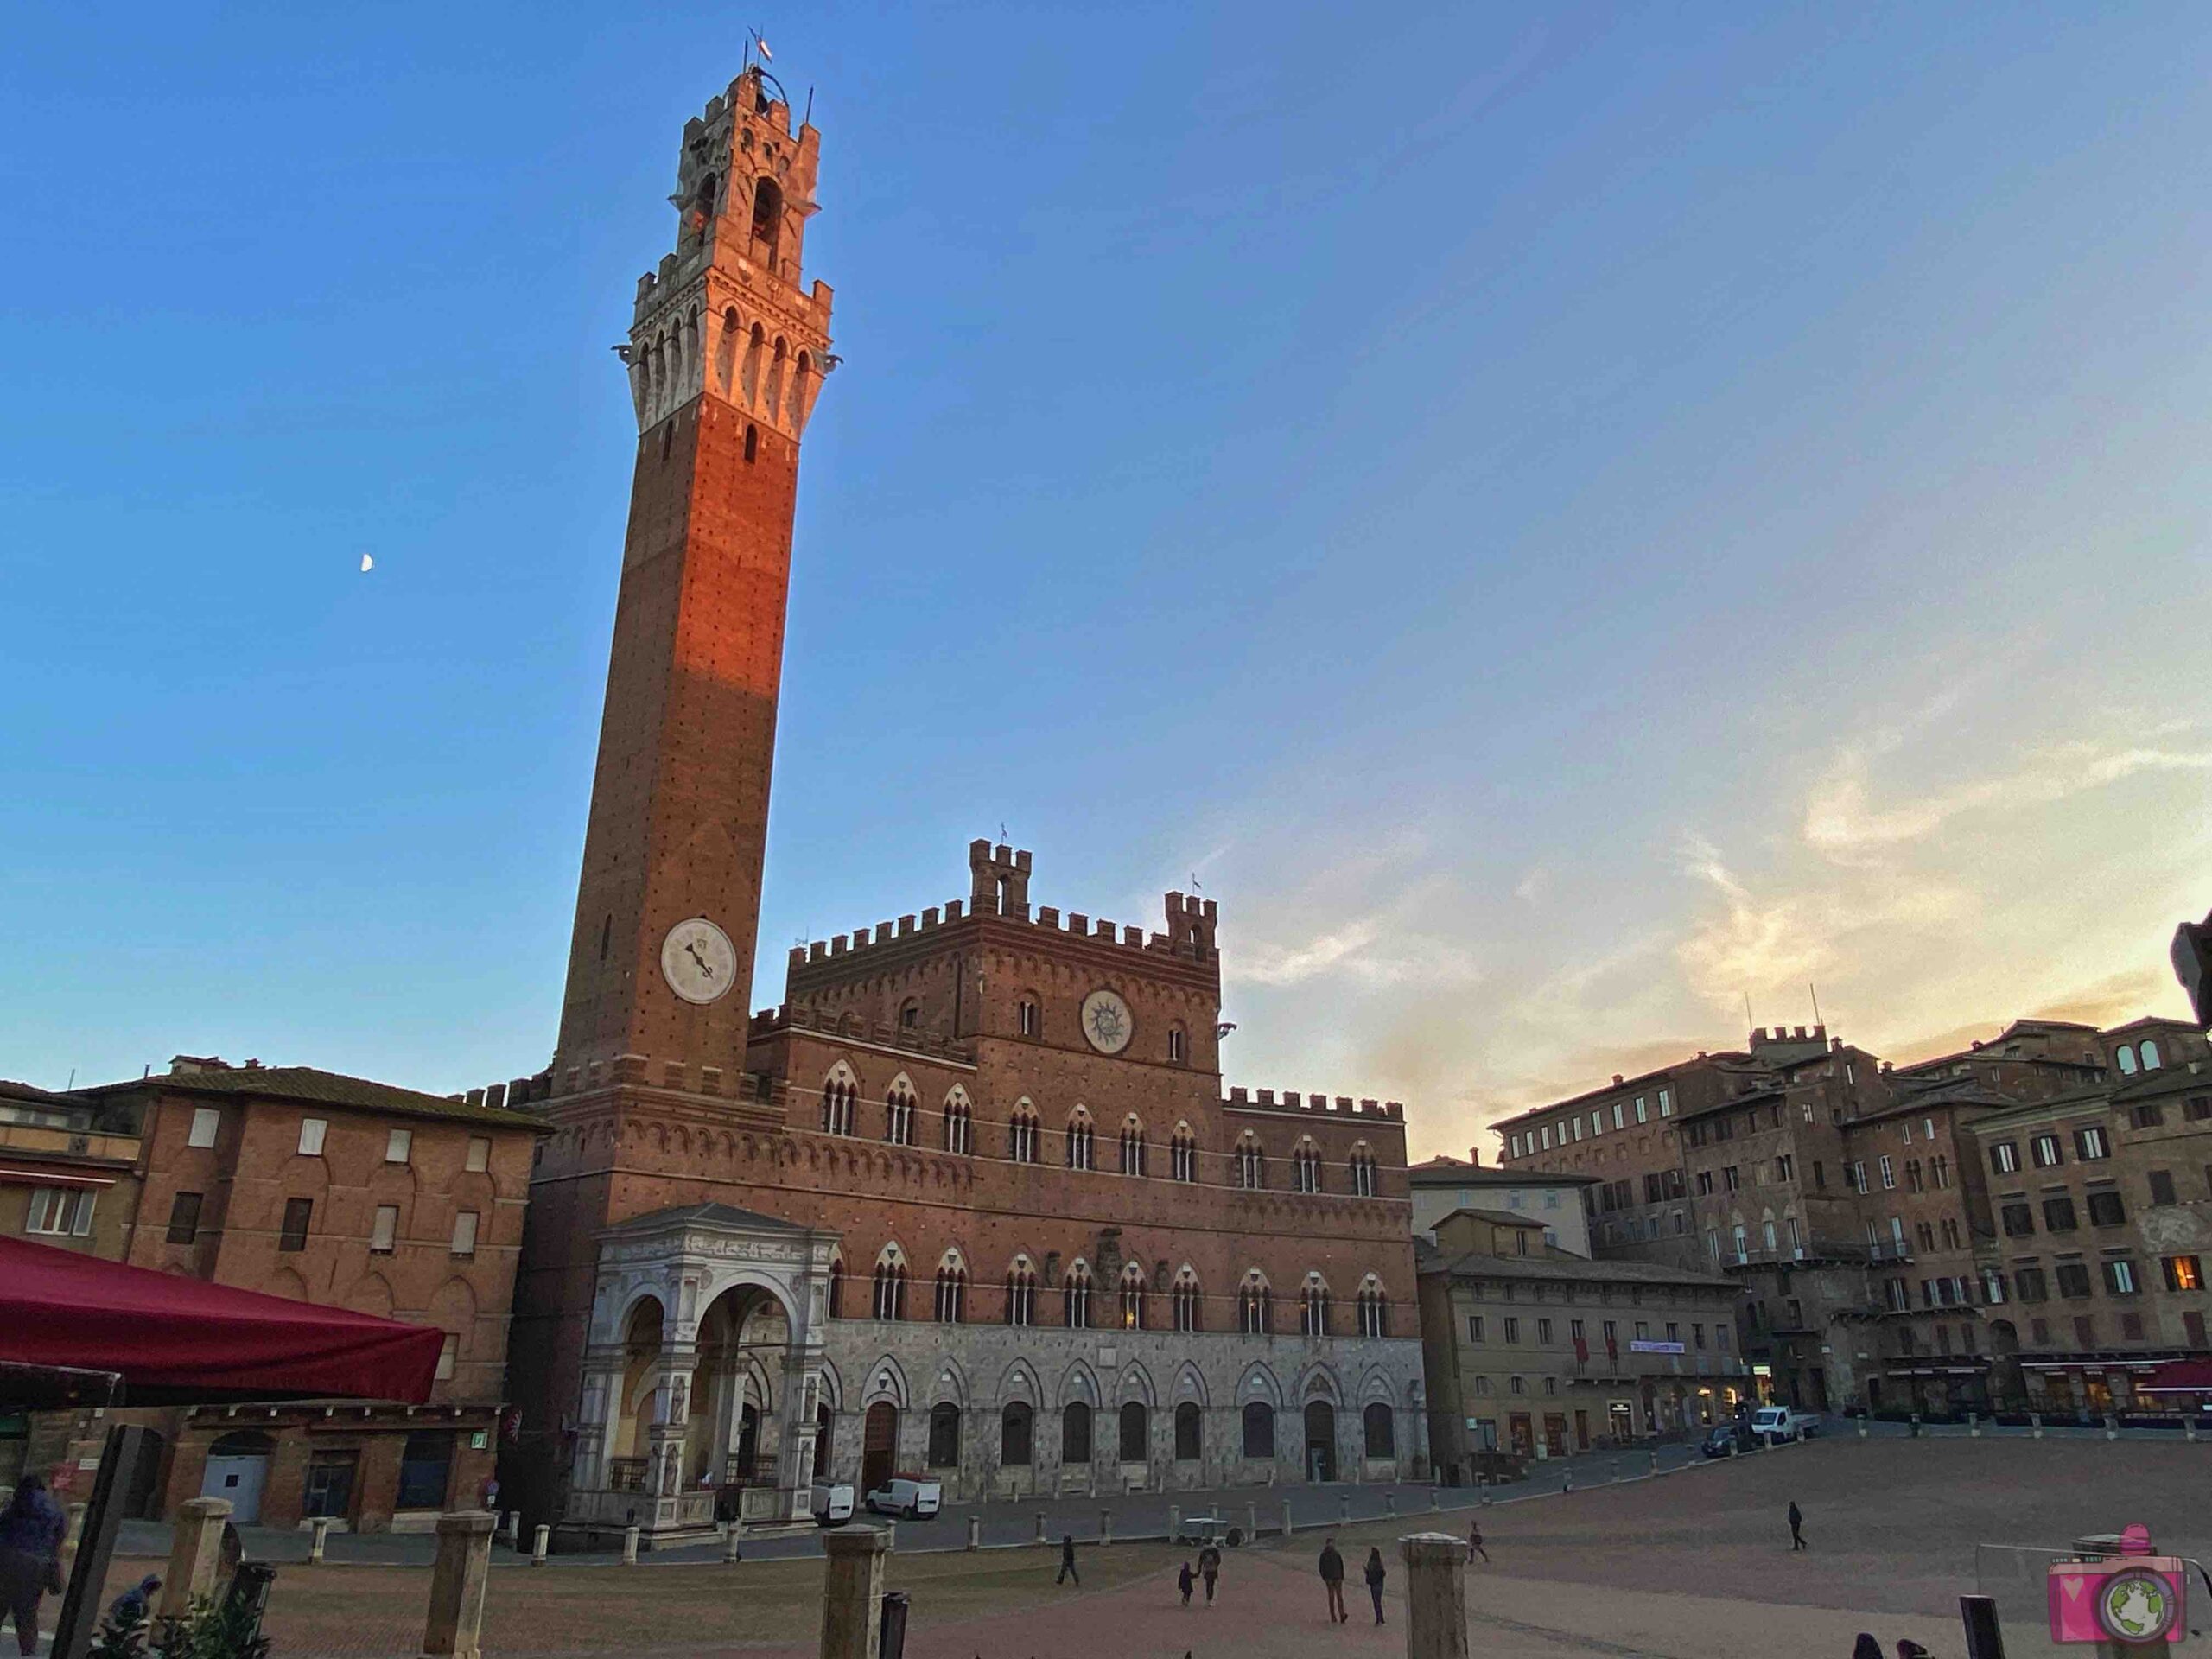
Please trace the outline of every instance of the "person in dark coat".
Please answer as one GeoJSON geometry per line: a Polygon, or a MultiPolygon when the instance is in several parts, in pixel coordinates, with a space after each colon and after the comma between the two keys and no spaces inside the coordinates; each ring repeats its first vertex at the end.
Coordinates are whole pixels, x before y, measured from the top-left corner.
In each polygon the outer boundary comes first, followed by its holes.
{"type": "Polygon", "coordinates": [[[1860,1632],[1857,1637],[1851,1659],[1886,1659],[1879,1643],[1871,1633],[1860,1632]]]}
{"type": "Polygon", "coordinates": [[[1222,1559],[1219,1548],[1210,1543],[1202,1547],[1198,1558],[1198,1568],[1205,1586],[1206,1602],[1211,1605],[1215,1599],[1217,1581],[1221,1567],[1222,1559]]]}
{"type": "Polygon", "coordinates": [[[1181,1565],[1177,1580],[1182,1605],[1187,1608],[1190,1605],[1197,1580],[1190,1563],[1186,1561],[1181,1565]]]}
{"type": "Polygon", "coordinates": [[[22,1476],[0,1519],[0,1620],[13,1618],[20,1653],[27,1658],[36,1651],[38,1641],[37,1615],[41,1597],[49,1589],[60,1591],[60,1555],[67,1529],[67,1518],[41,1476],[32,1472],[22,1476]]]}
{"type": "Polygon", "coordinates": [[[1792,1541],[1791,1552],[1806,1551],[1809,1548],[1802,1536],[1802,1512],[1793,1499],[1788,1506],[1787,1517],[1792,1541]]]}
{"type": "Polygon", "coordinates": [[[1471,1549],[1471,1560],[1478,1555],[1486,1565],[1490,1562],[1478,1518],[1470,1522],[1469,1541],[1471,1549]]]}
{"type": "Polygon", "coordinates": [[[1344,1564],[1332,1537],[1326,1539],[1319,1559],[1318,1568],[1327,1593],[1329,1614],[1332,1623],[1349,1622],[1344,1598],[1344,1564]]]}
{"type": "Polygon", "coordinates": [[[1059,1573],[1055,1584],[1062,1584],[1072,1578],[1079,1588],[1080,1580],[1077,1567],[1074,1541],[1071,1534],[1064,1534],[1063,1537],[1059,1573]]]}
{"type": "Polygon", "coordinates": [[[1382,1596],[1386,1576],[1386,1569],[1378,1548],[1371,1548],[1363,1571],[1363,1577],[1372,1601],[1376,1624],[1381,1625],[1385,1622],[1382,1609],[1382,1596]]]}

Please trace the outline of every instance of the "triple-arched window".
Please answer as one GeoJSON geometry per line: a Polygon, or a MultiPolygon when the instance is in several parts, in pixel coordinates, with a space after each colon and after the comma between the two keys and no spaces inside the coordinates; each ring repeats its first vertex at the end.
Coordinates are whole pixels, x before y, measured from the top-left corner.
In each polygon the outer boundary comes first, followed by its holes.
{"type": "Polygon", "coordinates": [[[876,1262],[873,1282],[873,1313],[875,1319],[899,1320],[906,1318],[906,1296],[908,1272],[903,1254],[896,1244],[887,1245],[876,1262]]]}
{"type": "Polygon", "coordinates": [[[1302,1336],[1319,1337],[1329,1335],[1330,1298],[1325,1282],[1317,1272],[1308,1274],[1301,1291],[1300,1307],[1300,1327],[1302,1336]]]}
{"type": "Polygon", "coordinates": [[[1088,1266],[1078,1260],[1069,1268],[1064,1284],[1064,1323],[1070,1328],[1086,1328],[1091,1325],[1092,1280],[1088,1266]]]}
{"type": "Polygon", "coordinates": [[[856,1083],[849,1070],[841,1064],[830,1075],[824,1085],[823,1093],[822,1127],[824,1133],[839,1135],[850,1135],[854,1131],[854,1113],[857,1090],[856,1083]]]}
{"type": "Polygon", "coordinates": [[[1119,1324],[1125,1330],[1141,1330],[1146,1328],[1146,1300],[1147,1287],[1143,1269],[1132,1261],[1124,1266],[1119,1288],[1119,1324]]]}
{"type": "Polygon", "coordinates": [[[1264,1276],[1255,1268],[1249,1273],[1238,1293],[1239,1333],[1247,1335],[1271,1333],[1272,1325],[1270,1293],[1264,1276]]]}
{"type": "Polygon", "coordinates": [[[1069,1118],[1065,1132],[1066,1166],[1072,1170],[1090,1171],[1095,1168],[1095,1136],[1093,1124],[1086,1109],[1079,1106],[1069,1118]]]}
{"type": "Polygon", "coordinates": [[[1377,1192],[1376,1160],[1363,1141],[1355,1147],[1348,1160],[1348,1171],[1351,1192],[1357,1196],[1374,1198],[1377,1192]]]}
{"type": "Polygon", "coordinates": [[[1146,1173],[1146,1151],[1143,1130],[1140,1120],[1133,1114],[1126,1118],[1119,1138],[1120,1171],[1125,1175],[1141,1176],[1146,1173]]]}
{"type": "Polygon", "coordinates": [[[1313,1194],[1321,1190],[1322,1160],[1319,1149],[1310,1138],[1302,1141],[1294,1150],[1292,1158],[1294,1191],[1313,1194]]]}
{"type": "Polygon", "coordinates": [[[1025,1098],[1016,1103],[1008,1122],[1008,1158],[1018,1163],[1035,1164],[1039,1156],[1039,1118],[1029,1102],[1025,1098]]]}
{"type": "Polygon", "coordinates": [[[966,1154],[973,1152],[973,1128],[971,1108],[963,1090],[957,1087],[948,1094],[944,1105],[944,1147],[947,1153],[966,1154]]]}
{"type": "Polygon", "coordinates": [[[887,1093],[885,1106],[885,1141],[891,1144],[910,1147],[914,1143],[914,1096],[902,1075],[887,1093]]]}
{"type": "Polygon", "coordinates": [[[1370,1274],[1363,1282],[1357,1296],[1357,1315],[1359,1335],[1365,1338],[1378,1338],[1389,1336],[1389,1302],[1378,1280],[1370,1274]]]}
{"type": "Polygon", "coordinates": [[[1265,1186],[1265,1158],[1257,1140],[1248,1133],[1239,1142],[1235,1150],[1234,1163],[1236,1183],[1240,1187],[1256,1190],[1265,1186]]]}
{"type": "Polygon", "coordinates": [[[1171,1306],[1174,1329],[1180,1333],[1200,1331],[1202,1299],[1199,1283],[1192,1268],[1186,1265],[1178,1274],[1170,1288],[1171,1306]]]}
{"type": "Polygon", "coordinates": [[[1187,1123],[1179,1123],[1170,1145],[1171,1179],[1183,1182],[1195,1182],[1197,1179],[1197,1150],[1195,1138],[1187,1123]]]}
{"type": "Polygon", "coordinates": [[[1007,1323],[1011,1325],[1027,1326],[1034,1323],[1038,1278],[1027,1255],[1018,1255],[1009,1268],[1006,1288],[1007,1323]]]}
{"type": "Polygon", "coordinates": [[[967,1275],[964,1264],[957,1250],[948,1250],[940,1262],[936,1276],[934,1318],[938,1323],[957,1324],[963,1320],[967,1275]]]}

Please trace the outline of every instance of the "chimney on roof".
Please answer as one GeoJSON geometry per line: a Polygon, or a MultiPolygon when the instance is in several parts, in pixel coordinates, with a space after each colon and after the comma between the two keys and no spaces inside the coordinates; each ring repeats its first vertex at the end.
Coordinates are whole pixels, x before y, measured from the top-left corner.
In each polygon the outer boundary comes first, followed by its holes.
{"type": "Polygon", "coordinates": [[[1481,1147],[1478,1145],[1470,1148],[1470,1165],[1475,1166],[1480,1166],[1482,1157],[1481,1147]]]}
{"type": "Polygon", "coordinates": [[[179,1054],[173,1056],[168,1070],[171,1075],[182,1075],[230,1069],[219,1056],[200,1057],[179,1054]]]}
{"type": "Polygon", "coordinates": [[[1620,1085],[1625,1081],[1623,1074],[1613,1074],[1611,1081],[1614,1085],[1620,1085]]]}

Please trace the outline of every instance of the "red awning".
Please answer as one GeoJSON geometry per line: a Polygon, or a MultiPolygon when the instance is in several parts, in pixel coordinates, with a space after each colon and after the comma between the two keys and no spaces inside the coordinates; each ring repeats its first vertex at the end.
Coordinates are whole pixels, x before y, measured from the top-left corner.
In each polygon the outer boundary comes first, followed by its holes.
{"type": "MultiPolygon", "coordinates": [[[[145,1404],[334,1397],[423,1403],[429,1399],[445,1334],[435,1328],[252,1292],[111,1262],[46,1245],[0,1236],[0,1364],[117,1373],[123,1379],[124,1403],[145,1404]]],[[[21,1387],[0,1381],[0,1393],[16,1394],[21,1387]]]]}
{"type": "Polygon", "coordinates": [[[2135,1392],[2212,1393],[2212,1360],[2192,1359],[2172,1362],[2161,1365],[2144,1378],[2132,1384],[2135,1392]]]}

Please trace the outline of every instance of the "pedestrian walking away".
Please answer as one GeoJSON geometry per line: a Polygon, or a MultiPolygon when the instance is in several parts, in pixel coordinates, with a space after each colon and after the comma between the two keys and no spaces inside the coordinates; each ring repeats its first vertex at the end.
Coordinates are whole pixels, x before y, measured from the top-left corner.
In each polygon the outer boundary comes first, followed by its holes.
{"type": "Polygon", "coordinates": [[[1808,1547],[1802,1536],[1802,1514],[1794,1500],[1788,1506],[1787,1517],[1791,1536],[1791,1548],[1793,1552],[1808,1550],[1808,1547]]]}
{"type": "Polygon", "coordinates": [[[1491,1559],[1487,1554],[1478,1521],[1471,1521],[1469,1536],[1469,1541],[1471,1553],[1471,1559],[1478,1554],[1485,1564],[1489,1563],[1491,1559]]]}
{"type": "Polygon", "coordinates": [[[1072,1578],[1079,1588],[1080,1580],[1077,1567],[1074,1541],[1071,1534],[1063,1534],[1059,1573],[1055,1584],[1062,1584],[1072,1578]]]}
{"type": "Polygon", "coordinates": [[[1384,1624],[1382,1597],[1386,1576],[1386,1569],[1378,1548],[1371,1548],[1364,1569],[1363,1577],[1372,1601],[1376,1625],[1384,1624]]]}
{"type": "Polygon", "coordinates": [[[0,1510],[0,1620],[12,1618],[20,1653],[28,1659],[38,1647],[38,1614],[41,1599],[47,1592],[61,1592],[60,1554],[67,1528],[66,1517],[40,1475],[31,1473],[22,1476],[4,1510],[0,1510]]]}
{"type": "Polygon", "coordinates": [[[1198,1558],[1198,1572],[1204,1582],[1206,1603],[1211,1604],[1215,1600],[1217,1580],[1220,1571],[1222,1559],[1218,1548],[1210,1543],[1201,1548],[1198,1558]]]}
{"type": "Polygon", "coordinates": [[[1343,1584],[1345,1567],[1332,1536],[1326,1540],[1319,1559],[1319,1572],[1326,1590],[1329,1614],[1332,1623],[1349,1622],[1344,1605],[1343,1584]]]}
{"type": "Polygon", "coordinates": [[[1857,1635],[1851,1659],[1886,1659],[1880,1643],[1871,1633],[1861,1632],[1857,1635]]]}
{"type": "Polygon", "coordinates": [[[1188,1607],[1191,1604],[1196,1579],[1190,1563],[1186,1560],[1181,1566],[1177,1580],[1182,1606],[1188,1607]]]}

